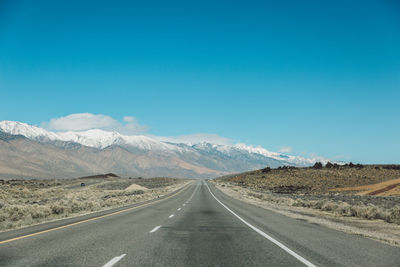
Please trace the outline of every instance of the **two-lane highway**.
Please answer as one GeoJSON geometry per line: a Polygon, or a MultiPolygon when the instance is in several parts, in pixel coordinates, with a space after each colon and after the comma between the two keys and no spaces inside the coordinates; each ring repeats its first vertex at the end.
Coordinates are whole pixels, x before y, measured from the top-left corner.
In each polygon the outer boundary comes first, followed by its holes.
{"type": "Polygon", "coordinates": [[[14,237],[21,233],[22,238],[9,239],[10,233],[0,233],[0,265],[7,266],[227,266],[400,266],[400,249],[358,236],[348,234],[294,219],[241,202],[223,194],[211,185],[199,180],[168,198],[155,201],[118,213],[92,219],[76,224],[63,226],[57,229],[23,237],[27,229],[11,232],[14,237]]]}

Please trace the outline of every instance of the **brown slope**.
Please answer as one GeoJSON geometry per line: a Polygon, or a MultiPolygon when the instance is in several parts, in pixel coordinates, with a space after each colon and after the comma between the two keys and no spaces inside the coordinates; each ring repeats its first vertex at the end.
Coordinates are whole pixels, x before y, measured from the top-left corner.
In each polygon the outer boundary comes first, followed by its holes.
{"type": "Polygon", "coordinates": [[[187,177],[208,177],[223,174],[222,172],[193,164],[182,160],[172,155],[168,155],[151,152],[143,153],[137,155],[117,146],[101,150],[83,146],[79,146],[74,149],[65,149],[48,144],[38,143],[25,138],[19,138],[12,140],[0,140],[0,177],[5,178],[17,178],[21,177],[26,178],[69,178],[95,174],[111,172],[127,176],[164,176],[187,177]]]}

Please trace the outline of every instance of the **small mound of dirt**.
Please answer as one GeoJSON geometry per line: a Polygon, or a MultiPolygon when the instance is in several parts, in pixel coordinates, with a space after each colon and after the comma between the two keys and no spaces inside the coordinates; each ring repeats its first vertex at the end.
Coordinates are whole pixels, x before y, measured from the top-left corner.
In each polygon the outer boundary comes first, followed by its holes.
{"type": "Polygon", "coordinates": [[[132,184],[126,188],[125,187],[125,191],[131,192],[134,191],[143,190],[141,191],[145,191],[149,190],[145,187],[135,184],[132,184]]]}

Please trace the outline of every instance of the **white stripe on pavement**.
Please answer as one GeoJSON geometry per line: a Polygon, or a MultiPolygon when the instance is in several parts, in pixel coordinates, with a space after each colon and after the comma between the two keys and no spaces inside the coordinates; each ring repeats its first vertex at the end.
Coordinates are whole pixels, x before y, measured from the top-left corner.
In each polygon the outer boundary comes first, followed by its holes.
{"type": "Polygon", "coordinates": [[[126,256],[126,254],[122,254],[122,255],[115,257],[108,262],[104,265],[102,266],[105,267],[111,267],[119,261],[124,257],[126,256]]]}
{"type": "Polygon", "coordinates": [[[253,230],[273,243],[281,248],[301,262],[307,266],[312,267],[316,267],[316,266],[290,249],[283,244],[278,241],[262,231],[249,223],[243,219],[235,213],[219,200],[215,197],[215,196],[211,191],[207,183],[205,182],[206,185],[210,193],[216,200],[218,202],[226,209],[235,216],[241,221],[253,230]]]}
{"type": "Polygon", "coordinates": [[[150,231],[150,233],[152,233],[158,230],[161,226],[160,224],[159,226],[157,226],[150,231]]]}

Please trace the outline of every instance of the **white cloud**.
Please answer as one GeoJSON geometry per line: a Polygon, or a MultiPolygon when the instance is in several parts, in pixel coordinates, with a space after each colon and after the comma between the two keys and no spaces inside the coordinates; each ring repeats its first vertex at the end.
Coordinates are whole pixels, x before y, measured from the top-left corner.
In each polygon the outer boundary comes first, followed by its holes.
{"type": "Polygon", "coordinates": [[[124,115],[123,120],[128,123],[131,122],[133,122],[137,119],[131,116],[125,116],[124,115]]]}
{"type": "Polygon", "coordinates": [[[286,147],[281,147],[278,151],[278,152],[283,153],[291,153],[292,151],[292,147],[288,146],[284,146],[286,147]]]}
{"type": "Polygon", "coordinates": [[[197,134],[186,135],[174,137],[173,136],[165,137],[154,136],[152,137],[162,141],[178,143],[186,143],[193,144],[197,143],[206,142],[216,144],[221,144],[225,145],[232,144],[234,140],[220,136],[216,134],[199,133],[197,134]]]}
{"type": "Polygon", "coordinates": [[[42,123],[42,127],[55,131],[83,131],[92,129],[96,129],[111,130],[119,132],[123,134],[135,134],[142,133],[147,131],[148,127],[141,125],[137,122],[136,118],[129,116],[125,116],[122,123],[115,119],[109,116],[101,114],[83,113],[78,113],[74,114],[71,114],[64,117],[54,118],[47,122],[42,123]]]}

